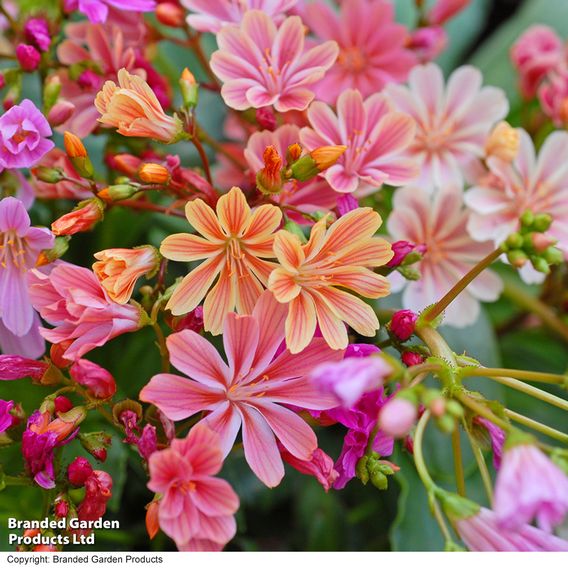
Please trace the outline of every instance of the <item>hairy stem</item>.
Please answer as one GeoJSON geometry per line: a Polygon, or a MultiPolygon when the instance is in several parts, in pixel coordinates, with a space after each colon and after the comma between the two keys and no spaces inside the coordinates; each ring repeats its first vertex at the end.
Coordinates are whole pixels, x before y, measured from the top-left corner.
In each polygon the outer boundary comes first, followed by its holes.
{"type": "Polygon", "coordinates": [[[451,437],[454,462],[454,469],[456,480],[457,491],[460,496],[465,497],[466,493],[465,477],[464,472],[459,425],[456,419],[454,426],[454,429],[451,437]]]}

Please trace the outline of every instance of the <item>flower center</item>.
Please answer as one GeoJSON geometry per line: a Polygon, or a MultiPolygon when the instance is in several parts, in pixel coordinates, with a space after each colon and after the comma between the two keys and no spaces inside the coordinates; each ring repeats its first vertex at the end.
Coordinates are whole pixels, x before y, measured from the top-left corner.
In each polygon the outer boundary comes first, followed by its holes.
{"type": "Polygon", "coordinates": [[[25,260],[26,250],[25,242],[12,230],[0,233],[0,269],[15,268],[22,272],[24,272],[27,268],[25,260]]]}
{"type": "Polygon", "coordinates": [[[346,68],[353,73],[361,73],[367,66],[367,59],[366,54],[363,53],[359,47],[350,47],[342,50],[341,51],[338,58],[338,63],[346,68]]]}
{"type": "Polygon", "coordinates": [[[445,123],[438,127],[425,125],[417,131],[415,145],[421,150],[430,154],[434,154],[444,149],[448,150],[451,149],[451,137],[455,128],[452,123],[445,123]]]}
{"type": "Polygon", "coordinates": [[[196,486],[195,482],[191,481],[185,481],[180,483],[179,483],[177,488],[184,494],[195,491],[196,490],[196,486]]]}

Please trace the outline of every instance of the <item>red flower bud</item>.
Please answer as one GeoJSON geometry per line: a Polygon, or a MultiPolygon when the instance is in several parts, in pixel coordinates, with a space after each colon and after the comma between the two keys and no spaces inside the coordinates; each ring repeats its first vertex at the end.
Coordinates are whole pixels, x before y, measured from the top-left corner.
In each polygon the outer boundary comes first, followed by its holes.
{"type": "Polygon", "coordinates": [[[390,330],[395,337],[402,341],[408,340],[414,332],[415,326],[418,316],[412,310],[400,310],[394,314],[390,323],[390,330]]]}
{"type": "Polygon", "coordinates": [[[418,353],[413,351],[405,351],[401,357],[403,363],[408,367],[418,365],[424,362],[424,357],[418,353]]]}
{"type": "Polygon", "coordinates": [[[22,70],[29,72],[35,71],[38,68],[41,56],[38,50],[34,47],[30,45],[24,44],[19,44],[16,49],[16,56],[22,70]]]}
{"type": "Polygon", "coordinates": [[[87,479],[92,473],[93,469],[88,460],[83,457],[78,457],[68,466],[67,475],[69,481],[73,486],[82,487],[87,479]]]}
{"type": "Polygon", "coordinates": [[[69,371],[72,379],[79,384],[87,388],[90,394],[96,398],[101,399],[106,399],[112,397],[116,392],[116,383],[112,375],[105,369],[93,362],[83,359],[78,359],[71,367],[69,371]]]}
{"type": "Polygon", "coordinates": [[[57,396],[54,400],[54,409],[56,413],[66,413],[73,408],[73,404],[67,397],[63,396],[57,396]]]}

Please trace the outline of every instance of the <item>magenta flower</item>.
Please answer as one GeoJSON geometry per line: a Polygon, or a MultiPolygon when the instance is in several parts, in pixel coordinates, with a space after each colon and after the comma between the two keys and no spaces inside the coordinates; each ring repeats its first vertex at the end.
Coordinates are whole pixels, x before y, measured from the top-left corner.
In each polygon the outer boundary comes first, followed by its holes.
{"type": "Polygon", "coordinates": [[[419,187],[430,190],[451,185],[463,185],[464,175],[480,164],[480,160],[484,155],[484,146],[487,138],[495,124],[505,117],[508,111],[508,103],[503,90],[493,87],[482,87],[482,74],[472,66],[463,66],[452,72],[445,86],[442,71],[437,65],[431,63],[413,68],[409,76],[409,87],[390,84],[385,89],[386,96],[396,110],[406,113],[415,119],[417,126],[416,135],[408,153],[418,161],[420,176],[413,183],[419,187]]]}
{"type": "Polygon", "coordinates": [[[35,266],[40,251],[53,247],[54,238],[49,230],[30,226],[30,218],[21,201],[11,196],[0,200],[0,345],[4,353],[21,355],[29,357],[37,357],[43,353],[44,346],[37,328],[39,323],[37,316],[34,312],[28,291],[27,272],[35,266]]]}
{"type": "Polygon", "coordinates": [[[37,382],[40,382],[45,373],[49,369],[49,364],[43,361],[38,361],[22,357],[18,355],[0,355],[0,380],[16,380],[28,377],[37,382]]]}
{"type": "Polygon", "coordinates": [[[284,461],[301,473],[315,477],[322,486],[326,492],[331,488],[340,474],[335,469],[333,459],[318,447],[312,455],[311,459],[307,461],[299,459],[289,452],[279,443],[281,455],[284,461]]]}
{"type": "Polygon", "coordinates": [[[83,457],[76,457],[67,468],[67,478],[72,485],[76,487],[83,487],[86,481],[91,475],[93,473],[93,469],[89,461],[83,457]]]}
{"type": "Polygon", "coordinates": [[[393,258],[385,265],[393,269],[400,266],[409,254],[414,252],[423,255],[427,252],[426,246],[422,244],[416,245],[403,240],[394,242],[391,246],[394,254],[393,258]]]}
{"type": "Polygon", "coordinates": [[[77,510],[77,515],[80,521],[94,521],[99,519],[105,515],[107,503],[112,496],[112,490],[113,484],[111,476],[106,472],[99,470],[94,470],[85,481],[85,496],[77,510]]]}
{"type": "MultiPolygon", "coordinates": [[[[417,265],[421,273],[421,280],[409,282],[394,274],[390,278],[395,291],[404,287],[403,306],[418,313],[440,299],[476,264],[494,249],[490,241],[478,242],[469,236],[467,229],[470,212],[464,208],[461,191],[451,187],[437,192],[432,196],[417,188],[409,186],[395,191],[393,210],[388,221],[388,230],[393,238],[426,244],[428,252],[417,265]]],[[[450,305],[446,311],[444,322],[455,327],[464,327],[475,322],[480,312],[479,301],[496,301],[502,289],[502,283],[499,277],[490,271],[483,271],[450,305]]]]}
{"type": "Polygon", "coordinates": [[[16,49],[16,57],[23,71],[29,72],[33,72],[38,68],[41,58],[41,54],[34,46],[26,44],[19,44],[16,49]]]}
{"type": "Polygon", "coordinates": [[[252,315],[239,316],[230,312],[225,319],[223,339],[228,366],[210,343],[198,334],[188,330],[169,335],[167,344],[172,364],[192,379],[187,379],[171,374],[158,374],[140,392],[141,400],[154,404],[171,420],[181,420],[202,411],[211,411],[204,419],[207,425],[220,434],[223,456],[228,454],[242,425],[242,434],[245,457],[250,467],[263,483],[270,487],[278,485],[285,474],[276,439],[298,459],[309,460],[317,447],[317,439],[312,429],[295,413],[282,404],[318,410],[334,407],[334,398],[321,395],[305,378],[319,362],[339,360],[344,355],[341,350],[331,350],[322,338],[316,338],[299,354],[293,355],[287,350],[274,357],[284,338],[284,323],[287,313],[287,306],[276,302],[270,292],[266,291],[257,302],[252,315]]]}
{"type": "Polygon", "coordinates": [[[529,443],[520,443],[505,450],[495,485],[495,493],[494,510],[499,526],[507,530],[519,530],[523,525],[531,523],[535,518],[539,527],[546,532],[551,532],[553,527],[560,524],[568,511],[568,476],[557,466],[537,447],[529,443]]]}
{"type": "Polygon", "coordinates": [[[237,110],[273,106],[277,111],[304,110],[315,97],[311,86],[322,77],[335,61],[338,51],[337,45],[330,41],[309,49],[305,50],[304,29],[301,19],[296,16],[288,17],[278,28],[267,13],[256,10],[246,12],[240,25],[226,25],[217,35],[218,50],[211,56],[211,68],[223,82],[221,93],[226,105],[237,110]]]}
{"type": "MultiPolygon", "coordinates": [[[[510,234],[519,228],[519,217],[527,210],[537,213],[546,213],[552,216],[553,222],[547,234],[559,241],[557,245],[568,260],[568,162],[562,158],[568,154],[568,132],[554,132],[547,137],[537,157],[532,139],[525,131],[520,130],[521,141],[518,153],[514,161],[509,163],[493,157],[486,160],[491,174],[480,181],[478,185],[466,192],[465,201],[469,208],[473,211],[468,221],[468,230],[476,240],[492,239],[496,244],[500,244],[510,234]]],[[[533,271],[528,265],[521,270],[521,275],[529,282],[539,281],[543,277],[533,271]]]]}
{"type": "Polygon", "coordinates": [[[10,412],[14,406],[14,402],[0,399],[0,435],[13,425],[13,417],[10,412]]]}
{"type": "Polygon", "coordinates": [[[417,62],[415,55],[406,46],[409,37],[408,30],[402,25],[396,24],[393,3],[385,0],[351,0],[342,3],[339,13],[321,0],[306,6],[302,16],[304,21],[319,40],[335,40],[339,46],[339,56],[336,64],[315,87],[318,100],[332,104],[336,102],[338,95],[348,89],[358,89],[365,98],[383,89],[388,83],[399,83],[405,81],[410,70],[417,62]]]}
{"type": "Polygon", "coordinates": [[[417,314],[411,310],[399,310],[393,314],[390,324],[390,330],[399,340],[404,341],[408,340],[413,334],[415,329],[415,325],[418,318],[417,314]]]}
{"type": "Polygon", "coordinates": [[[48,122],[32,101],[25,99],[19,104],[12,107],[0,117],[0,168],[28,168],[34,165],[50,150],[54,147],[54,143],[47,138],[53,134],[48,122]]]}
{"type": "Polygon", "coordinates": [[[141,325],[141,311],[132,305],[122,305],[111,302],[95,276],[90,270],[67,263],[58,263],[48,275],[35,270],[30,273],[30,294],[33,306],[38,310],[44,320],[55,327],[51,329],[40,329],[42,336],[52,343],[71,342],[63,354],[66,359],[72,361],[77,360],[91,350],[102,345],[121,334],[137,330],[141,325]]]}
{"type": "Polygon", "coordinates": [[[236,2],[232,0],[216,0],[212,2],[208,0],[181,0],[182,4],[188,9],[195,13],[190,14],[187,18],[188,25],[202,32],[218,33],[224,25],[234,23],[240,23],[247,11],[255,9],[266,13],[275,23],[279,23],[284,19],[284,14],[296,5],[299,0],[240,0],[236,2]]]}
{"type": "Polygon", "coordinates": [[[105,23],[109,14],[109,7],[115,8],[119,10],[138,12],[150,12],[154,10],[156,6],[155,0],[64,0],[64,7],[67,12],[77,10],[86,15],[91,23],[105,23]]]}
{"type": "Polygon", "coordinates": [[[24,28],[24,34],[27,41],[35,45],[39,49],[44,52],[48,50],[51,44],[51,39],[48,22],[43,18],[31,18],[26,21],[24,28]]]}
{"type": "Polygon", "coordinates": [[[322,363],[315,368],[310,375],[310,379],[313,385],[323,393],[334,397],[336,404],[349,409],[367,392],[374,391],[382,387],[384,379],[393,373],[393,369],[383,358],[371,356],[372,357],[346,357],[342,361],[322,363]]]}
{"type": "Polygon", "coordinates": [[[518,531],[513,532],[502,529],[498,523],[496,514],[492,511],[482,507],[476,514],[456,520],[455,525],[460,536],[470,551],[485,552],[521,552],[568,551],[568,542],[539,529],[525,524],[520,527],[518,531]]]}
{"type": "Polygon", "coordinates": [[[148,486],[151,490],[162,495],[158,505],[158,519],[161,529],[174,540],[180,550],[204,550],[219,551],[232,539],[236,532],[236,524],[234,515],[240,505],[238,497],[227,481],[214,477],[222,469],[223,455],[219,435],[203,424],[193,427],[185,439],[174,439],[170,448],[151,454],[149,461],[150,479],[148,486]]]}
{"type": "Polygon", "coordinates": [[[309,150],[328,145],[346,145],[347,149],[336,164],[327,169],[323,175],[334,190],[341,193],[350,193],[367,194],[377,190],[385,183],[394,186],[406,184],[417,176],[416,163],[405,154],[413,140],[415,131],[414,121],[403,113],[393,112],[391,106],[382,95],[373,95],[364,101],[359,91],[349,90],[341,94],[337,102],[337,115],[323,102],[315,102],[310,106],[307,114],[312,128],[303,128],[301,132],[301,141],[309,150]]]}
{"type": "Polygon", "coordinates": [[[502,459],[504,442],[506,436],[503,430],[490,421],[477,415],[474,419],[474,423],[478,424],[485,428],[489,435],[493,453],[493,465],[496,470],[500,468],[502,459]]]}

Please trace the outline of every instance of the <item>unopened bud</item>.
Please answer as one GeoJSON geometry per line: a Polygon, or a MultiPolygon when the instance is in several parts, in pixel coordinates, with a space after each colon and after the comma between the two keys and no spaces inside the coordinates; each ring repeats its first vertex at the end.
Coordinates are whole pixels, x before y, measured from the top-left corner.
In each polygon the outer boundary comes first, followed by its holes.
{"type": "Polygon", "coordinates": [[[61,495],[56,498],[54,505],[54,514],[56,518],[66,518],[69,513],[69,502],[61,495]]]}
{"type": "Polygon", "coordinates": [[[199,93],[199,86],[193,74],[190,72],[188,68],[185,68],[182,73],[179,82],[181,92],[184,105],[186,108],[191,109],[196,107],[198,103],[199,93]]]}
{"type": "Polygon", "coordinates": [[[415,423],[417,418],[417,409],[415,404],[403,397],[397,396],[386,403],[381,410],[379,414],[379,428],[387,435],[396,438],[402,438],[408,435],[415,423]]]}
{"type": "Polygon", "coordinates": [[[145,522],[147,531],[149,536],[151,540],[156,536],[159,530],[159,519],[158,515],[159,511],[159,506],[158,501],[152,501],[147,507],[145,522]]]}
{"type": "Polygon", "coordinates": [[[562,251],[556,247],[549,247],[544,253],[544,258],[547,263],[551,265],[556,265],[561,264],[564,260],[564,255],[562,251]]]}
{"type": "Polygon", "coordinates": [[[168,183],[170,179],[170,172],[165,166],[154,163],[145,163],[138,169],[138,176],[140,180],[146,183],[163,185],[168,183]]]}
{"type": "Polygon", "coordinates": [[[75,110],[75,105],[68,101],[59,101],[52,107],[47,116],[48,121],[52,127],[57,127],[69,120],[73,114],[75,110]]]}
{"type": "Polygon", "coordinates": [[[550,269],[549,264],[544,258],[535,256],[530,258],[532,266],[535,270],[544,274],[550,274],[550,269]]]}
{"type": "Polygon", "coordinates": [[[82,487],[87,479],[93,473],[93,468],[87,459],[83,457],[77,457],[68,467],[67,472],[67,476],[71,484],[76,487],[82,487]]]}
{"type": "Polygon", "coordinates": [[[112,440],[110,436],[104,432],[100,431],[101,432],[92,432],[84,434],[82,433],[78,436],[81,443],[85,450],[91,454],[96,459],[101,462],[105,462],[107,455],[107,448],[110,447],[112,440]]]}
{"type": "Polygon", "coordinates": [[[185,14],[181,6],[171,2],[165,2],[158,4],[155,10],[156,19],[162,24],[169,27],[178,28],[183,27],[185,22],[185,14]]]}
{"type": "Polygon", "coordinates": [[[513,250],[522,248],[524,243],[523,236],[518,233],[511,233],[505,241],[506,247],[504,250],[513,250]]]}
{"type": "Polygon", "coordinates": [[[411,310],[399,310],[392,317],[389,328],[392,334],[400,341],[406,341],[413,335],[418,315],[411,310]]]}
{"type": "Polygon", "coordinates": [[[56,184],[64,178],[64,171],[58,168],[53,168],[42,166],[33,167],[31,171],[35,178],[45,183],[56,184]]]}
{"type": "Polygon", "coordinates": [[[530,233],[528,236],[529,240],[530,248],[538,253],[542,253],[551,247],[555,245],[558,241],[551,237],[542,233],[530,233]]]}
{"type": "Polygon", "coordinates": [[[97,196],[103,200],[109,202],[115,201],[119,201],[130,198],[140,191],[138,188],[132,185],[128,184],[115,184],[107,187],[98,192],[97,196]]]}
{"type": "Polygon", "coordinates": [[[35,71],[38,67],[41,59],[41,55],[38,50],[34,47],[30,45],[26,44],[19,44],[16,49],[16,57],[19,64],[22,70],[27,72],[31,72],[35,71]]]}
{"type": "Polygon", "coordinates": [[[406,351],[402,353],[401,358],[402,362],[408,367],[416,366],[424,362],[424,357],[420,354],[414,351],[406,351]]]}
{"type": "Polygon", "coordinates": [[[267,146],[263,153],[264,167],[258,172],[256,177],[257,187],[262,193],[269,194],[276,194],[280,192],[283,186],[282,171],[283,162],[280,156],[274,146],[267,146]]]}
{"type": "Polygon", "coordinates": [[[511,265],[518,269],[523,267],[528,261],[528,256],[521,250],[513,250],[507,253],[507,258],[511,265]]]}
{"type": "Polygon", "coordinates": [[[65,413],[69,411],[73,408],[73,404],[67,397],[59,395],[54,400],[54,411],[57,413],[65,413]]]}
{"type": "Polygon", "coordinates": [[[89,231],[103,218],[105,205],[99,198],[92,198],[79,203],[77,207],[69,213],[64,215],[51,224],[51,231],[56,235],[72,235],[81,232],[89,231]]]}
{"type": "Polygon", "coordinates": [[[534,216],[534,219],[532,225],[533,230],[539,232],[546,232],[550,227],[552,223],[553,219],[551,215],[545,213],[541,213],[534,216]]]}
{"type": "Polygon", "coordinates": [[[77,173],[83,177],[88,178],[92,178],[94,174],[94,169],[85,147],[80,139],[80,138],[68,131],[64,131],[64,144],[65,150],[77,173]]]}
{"type": "Polygon", "coordinates": [[[510,126],[506,121],[501,121],[492,131],[486,143],[485,152],[488,157],[494,156],[506,162],[512,162],[517,155],[520,145],[520,134],[518,130],[510,126]]]}
{"type": "Polygon", "coordinates": [[[325,146],[316,149],[291,164],[290,168],[293,178],[299,181],[308,181],[335,164],[348,147],[344,146],[325,146]]]}
{"type": "Polygon", "coordinates": [[[294,143],[287,148],[286,159],[287,163],[290,164],[299,160],[302,154],[302,148],[299,143],[294,143]]]}
{"type": "Polygon", "coordinates": [[[54,242],[54,246],[50,249],[45,250],[40,253],[36,262],[36,267],[39,267],[47,265],[62,257],[67,251],[69,247],[69,243],[70,237],[66,236],[57,236],[54,242]]]}
{"type": "Polygon", "coordinates": [[[532,211],[528,210],[527,210],[521,215],[520,220],[521,224],[526,227],[530,227],[533,223],[535,219],[535,217],[532,211]]]}
{"type": "Polygon", "coordinates": [[[106,399],[112,397],[116,392],[116,383],[111,373],[102,367],[95,363],[85,359],[79,359],[74,362],[69,371],[72,379],[77,383],[87,388],[91,396],[100,399],[106,399]]]}
{"type": "Polygon", "coordinates": [[[273,131],[277,128],[277,122],[274,113],[270,107],[263,107],[256,110],[256,120],[258,124],[261,128],[266,130],[273,131]]]}

